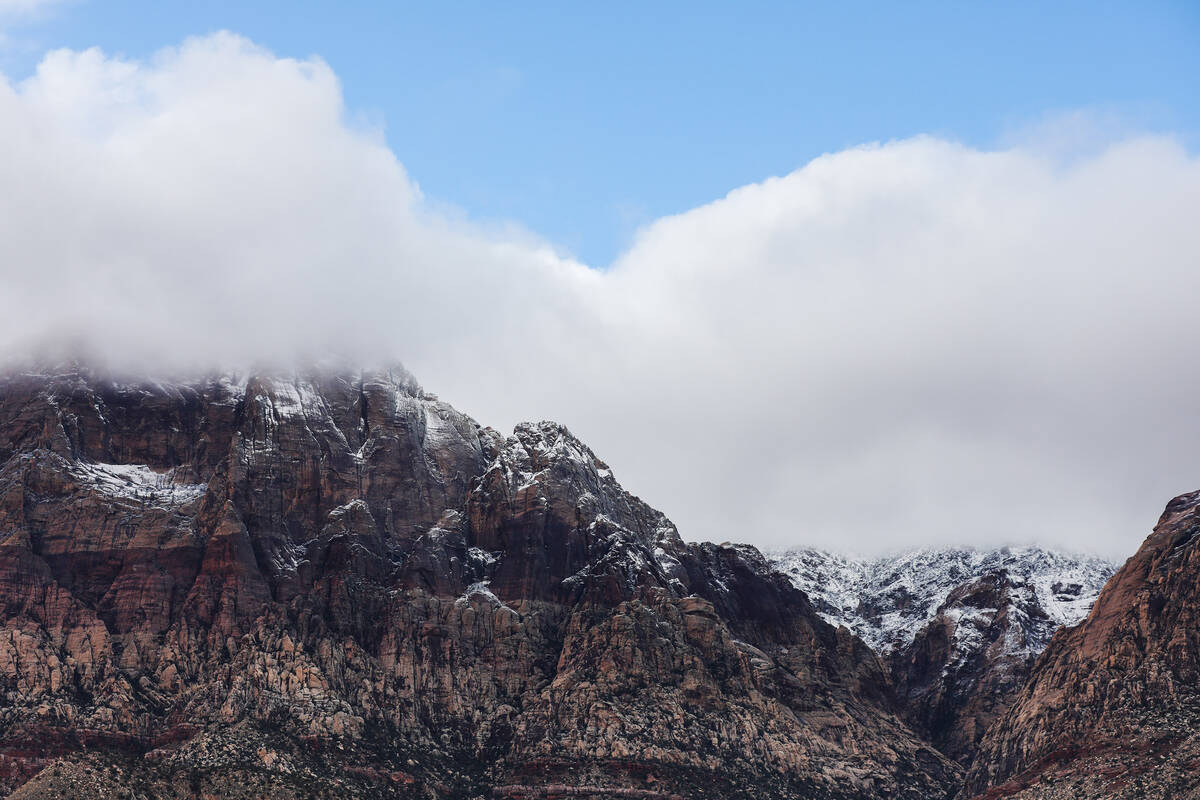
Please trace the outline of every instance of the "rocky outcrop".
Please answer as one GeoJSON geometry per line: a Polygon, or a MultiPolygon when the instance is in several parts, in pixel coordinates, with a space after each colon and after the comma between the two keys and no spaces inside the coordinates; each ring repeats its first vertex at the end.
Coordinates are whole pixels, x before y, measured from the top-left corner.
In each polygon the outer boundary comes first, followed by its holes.
{"type": "Polygon", "coordinates": [[[946,755],[966,765],[987,728],[1009,708],[1037,659],[1059,627],[1077,623],[1085,616],[1115,565],[1098,558],[1067,554],[1036,547],[1007,547],[991,551],[956,548],[926,548],[874,559],[855,559],[815,550],[798,550],[773,555],[776,564],[811,597],[818,612],[833,624],[844,624],[874,646],[887,664],[907,722],[946,755]]]}
{"type": "Polygon", "coordinates": [[[989,729],[972,764],[962,797],[1076,798],[1195,798],[1200,794],[1200,602],[1200,492],[1174,498],[1139,551],[1110,580],[1084,623],[1057,633],[1007,714],[989,729]]]}
{"type": "Polygon", "coordinates": [[[67,785],[80,797],[125,791],[133,796],[503,797],[542,796],[917,798],[950,796],[958,770],[901,721],[883,666],[860,640],[823,622],[804,596],[750,547],[685,544],[667,518],[620,488],[608,467],[559,424],[522,425],[505,438],[427,394],[402,370],[349,374],[221,376],[183,382],[117,380],[79,368],[7,376],[0,386],[0,785],[22,797],[56,796],[67,785]]]}
{"type": "Polygon", "coordinates": [[[907,720],[948,756],[964,764],[973,756],[977,743],[990,724],[1006,710],[1027,677],[1043,643],[1057,625],[1042,609],[1026,582],[999,569],[956,588],[940,606],[933,620],[920,629],[910,644],[890,654],[890,668],[907,720]]]}

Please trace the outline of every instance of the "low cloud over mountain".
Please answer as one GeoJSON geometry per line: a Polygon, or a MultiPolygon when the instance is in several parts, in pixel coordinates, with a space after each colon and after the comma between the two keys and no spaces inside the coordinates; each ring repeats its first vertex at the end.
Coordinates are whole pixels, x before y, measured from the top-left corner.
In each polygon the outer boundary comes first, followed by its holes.
{"type": "Polygon", "coordinates": [[[1130,137],[1064,160],[1061,140],[989,152],[930,137],[851,148],[644,228],[617,262],[600,270],[580,263],[526,230],[468,220],[425,197],[382,136],[345,107],[337,77],[323,61],[283,59],[231,34],[216,33],[135,63],[95,51],[50,53],[28,80],[0,82],[0,184],[0,254],[8,267],[0,300],[0,339],[9,355],[23,355],[52,335],[80,341],[119,365],[168,369],[338,355],[367,363],[400,358],[428,384],[487,424],[505,427],[528,416],[561,419],[608,455],[632,488],[671,513],[686,538],[849,544],[865,551],[932,541],[977,544],[1028,539],[1125,554],[1165,498],[1193,485],[1200,459],[1180,444],[1200,434],[1192,403],[1200,384],[1190,368],[1200,328],[1196,313],[1200,163],[1181,144],[1162,137],[1130,137]]]}

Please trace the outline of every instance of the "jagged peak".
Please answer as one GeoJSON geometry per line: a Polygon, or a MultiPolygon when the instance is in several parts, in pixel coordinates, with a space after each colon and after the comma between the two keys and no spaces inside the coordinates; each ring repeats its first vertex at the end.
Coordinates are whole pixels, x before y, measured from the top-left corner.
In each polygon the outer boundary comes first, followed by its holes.
{"type": "Polygon", "coordinates": [[[607,469],[607,465],[597,457],[594,452],[568,429],[566,425],[555,421],[545,420],[537,422],[521,422],[514,427],[513,436],[532,456],[544,456],[548,458],[565,457],[573,460],[595,464],[598,468],[607,469]]]}
{"type": "Polygon", "coordinates": [[[588,446],[572,434],[566,426],[552,421],[518,423],[509,437],[498,443],[496,455],[489,469],[507,474],[517,487],[529,485],[552,467],[568,467],[571,471],[587,475],[598,484],[611,484],[612,488],[620,490],[611,470],[588,446]]]}
{"type": "Polygon", "coordinates": [[[1057,626],[1077,623],[1082,618],[1117,565],[1098,556],[1073,554],[1036,545],[999,547],[994,549],[963,547],[921,547],[891,555],[865,558],[807,548],[771,552],[768,557],[812,599],[816,608],[831,624],[847,626],[883,655],[907,644],[918,629],[932,620],[956,589],[989,574],[1004,572],[1007,582],[1027,588],[1057,626]]]}

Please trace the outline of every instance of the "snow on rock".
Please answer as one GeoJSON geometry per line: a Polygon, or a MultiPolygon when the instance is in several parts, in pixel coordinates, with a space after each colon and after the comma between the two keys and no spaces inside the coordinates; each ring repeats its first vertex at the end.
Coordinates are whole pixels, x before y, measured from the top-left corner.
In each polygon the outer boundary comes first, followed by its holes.
{"type": "Polygon", "coordinates": [[[515,613],[513,609],[492,592],[489,586],[489,581],[485,580],[469,585],[462,595],[455,600],[455,605],[460,608],[470,603],[473,597],[480,597],[486,602],[496,607],[515,613]]]}
{"type": "Polygon", "coordinates": [[[480,564],[485,567],[493,565],[499,560],[497,555],[477,547],[470,547],[468,550],[468,557],[474,562],[480,564]]]}
{"type": "MultiPolygon", "coordinates": [[[[1004,570],[1021,600],[1010,612],[1028,618],[1030,624],[1019,626],[1026,636],[1011,638],[1012,652],[1040,653],[1059,626],[1076,624],[1084,618],[1116,565],[1103,559],[1060,552],[1036,546],[1024,546],[985,550],[965,548],[922,548],[873,559],[859,558],[812,549],[800,549],[768,554],[775,566],[805,592],[825,621],[849,628],[883,657],[910,643],[917,632],[935,617],[952,592],[972,581],[1004,570]]],[[[960,624],[962,652],[969,652],[973,643],[967,640],[978,625],[960,624]]],[[[958,615],[963,609],[945,609],[958,615]]]]}
{"type": "Polygon", "coordinates": [[[75,477],[110,496],[135,500],[146,505],[169,506],[179,506],[202,497],[207,489],[207,484],[176,483],[173,471],[156,471],[145,465],[137,464],[114,464],[78,462],[72,466],[75,477]]]}

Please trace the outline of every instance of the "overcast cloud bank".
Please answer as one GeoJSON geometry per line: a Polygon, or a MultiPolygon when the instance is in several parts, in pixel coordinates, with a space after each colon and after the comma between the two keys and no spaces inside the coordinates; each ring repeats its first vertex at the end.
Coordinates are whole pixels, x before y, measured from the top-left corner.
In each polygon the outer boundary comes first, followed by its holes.
{"type": "Polygon", "coordinates": [[[589,269],[522,229],[471,224],[428,203],[380,135],[347,115],[337,78],[323,62],[280,59],[237,36],[221,34],[187,41],[142,64],[91,52],[51,52],[27,82],[0,82],[0,342],[8,354],[25,352],[48,336],[77,336],[121,366],[188,367],[342,353],[361,361],[403,360],[426,386],[488,425],[507,428],[522,418],[562,420],[610,462],[625,485],[671,515],[687,538],[815,545],[868,552],[921,543],[990,544],[1028,540],[1121,556],[1132,551],[1170,495],[1200,487],[1197,345],[1200,341],[1200,161],[1169,138],[1134,136],[1074,159],[1031,145],[988,153],[931,137],[867,146],[820,157],[789,175],[740,188],[706,206],[655,222],[606,270],[589,269]]]}

